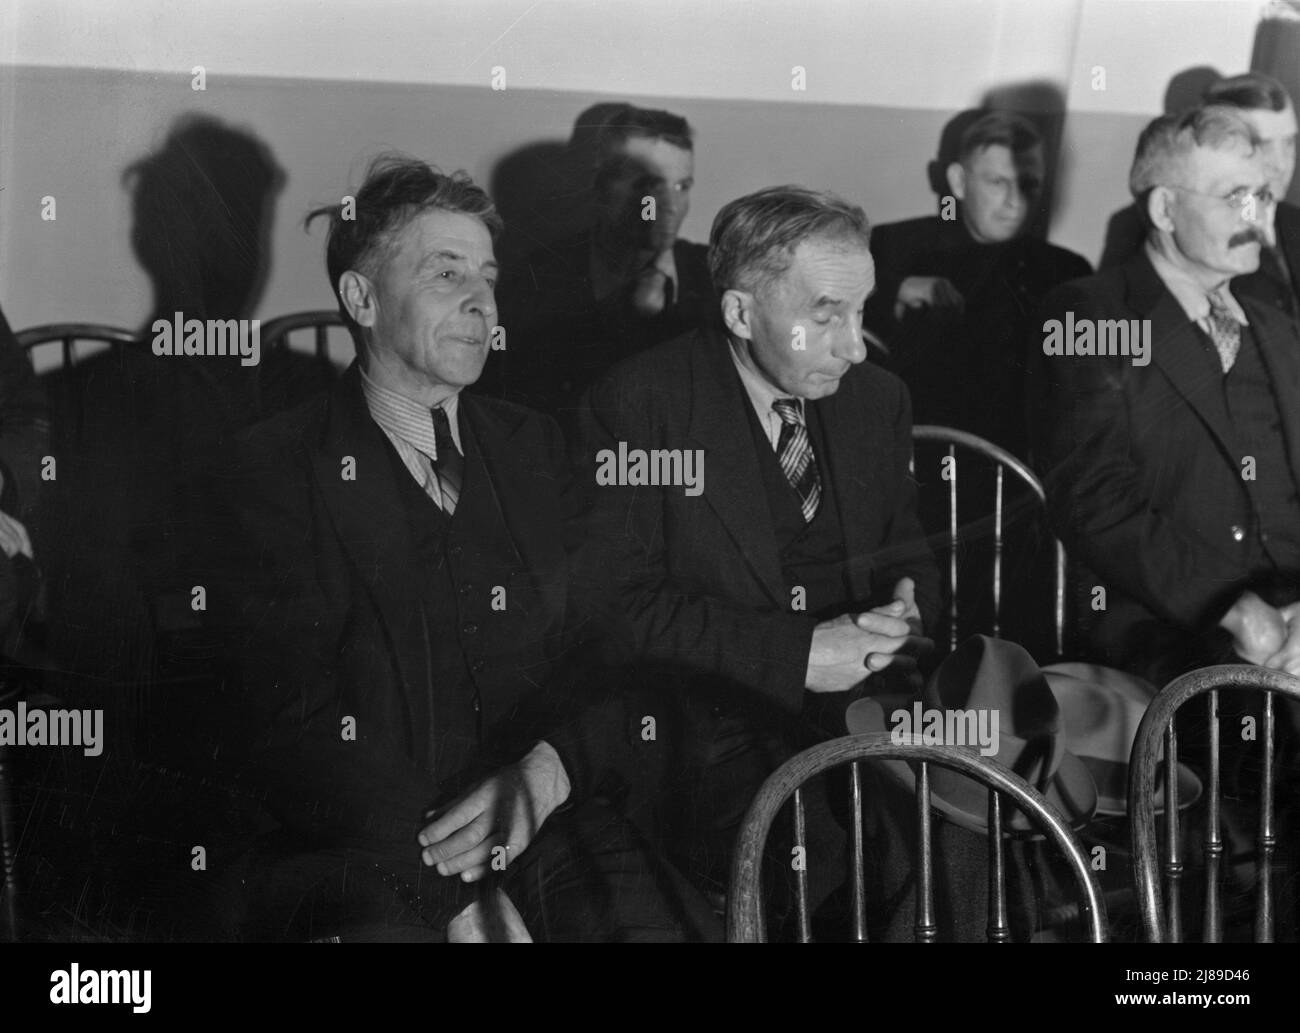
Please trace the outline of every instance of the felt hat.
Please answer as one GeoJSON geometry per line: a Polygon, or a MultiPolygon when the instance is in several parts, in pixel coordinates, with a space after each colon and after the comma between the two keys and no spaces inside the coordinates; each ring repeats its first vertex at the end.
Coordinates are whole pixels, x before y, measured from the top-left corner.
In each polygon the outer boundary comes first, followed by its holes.
{"type": "MultiPolygon", "coordinates": [[[[972,746],[1014,771],[1042,793],[1076,830],[1089,823],[1097,807],[1097,789],[1088,768],[1068,747],[1063,732],[1060,708],[1042,671],[1023,647],[1011,642],[978,635],[967,639],[941,663],[926,683],[920,701],[909,709],[894,709],[887,720],[879,701],[868,697],[854,702],[845,713],[849,733],[891,732],[897,740],[972,746]]],[[[957,824],[981,832],[987,828],[988,788],[963,774],[932,764],[929,771],[933,806],[957,824]]],[[[914,786],[914,774],[908,762],[884,761],[881,766],[906,787],[914,786]]],[[[1023,832],[1034,830],[1027,817],[1017,808],[1006,807],[1003,819],[1008,830],[1023,832]]]]}
{"type": "MultiPolygon", "coordinates": [[[[1140,722],[1157,689],[1147,681],[1114,668],[1084,663],[1059,663],[1042,669],[1062,712],[1065,744],[1081,759],[1093,777],[1098,790],[1098,816],[1126,815],[1130,755],[1140,722]]],[[[1202,783],[1192,770],[1180,762],[1177,767],[1177,798],[1180,811],[1196,802],[1202,794],[1202,783]]],[[[1165,810],[1163,762],[1154,789],[1155,813],[1165,810]]]]}

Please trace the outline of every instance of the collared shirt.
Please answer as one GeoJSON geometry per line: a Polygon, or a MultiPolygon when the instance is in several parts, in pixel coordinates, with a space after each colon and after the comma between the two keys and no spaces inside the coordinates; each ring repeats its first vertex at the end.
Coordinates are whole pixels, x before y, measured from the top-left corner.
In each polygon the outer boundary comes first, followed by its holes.
{"type": "Polygon", "coordinates": [[[1174,296],[1190,321],[1194,322],[1208,335],[1212,336],[1208,317],[1211,310],[1211,295],[1221,302],[1226,311],[1242,326],[1249,325],[1245,312],[1231,292],[1227,280],[1209,293],[1185,271],[1175,265],[1155,248],[1149,240],[1145,246],[1147,255],[1160,279],[1174,296]]]}
{"type": "MultiPolygon", "coordinates": [[[[367,406],[373,418],[390,441],[413,478],[440,508],[444,508],[440,484],[433,465],[438,455],[430,408],[378,384],[361,370],[362,386],[367,406]]],[[[447,414],[451,433],[457,448],[464,454],[457,418],[458,396],[456,392],[439,405],[447,414]]]]}
{"type": "Polygon", "coordinates": [[[649,265],[641,268],[633,268],[625,263],[622,267],[616,267],[607,262],[607,256],[593,243],[590,252],[589,272],[593,296],[597,301],[601,301],[623,288],[635,283],[643,269],[654,268],[663,273],[666,279],[665,292],[669,289],[667,284],[672,284],[675,292],[677,273],[672,247],[659,253],[649,265]]]}
{"type": "MultiPolygon", "coordinates": [[[[773,408],[773,401],[792,397],[777,390],[764,379],[741,363],[734,345],[729,345],[729,352],[741,378],[747,395],[774,450],[777,448],[782,426],[782,421],[779,415],[773,408]]],[[[794,399],[803,414],[804,408],[803,399],[794,399]]]]}

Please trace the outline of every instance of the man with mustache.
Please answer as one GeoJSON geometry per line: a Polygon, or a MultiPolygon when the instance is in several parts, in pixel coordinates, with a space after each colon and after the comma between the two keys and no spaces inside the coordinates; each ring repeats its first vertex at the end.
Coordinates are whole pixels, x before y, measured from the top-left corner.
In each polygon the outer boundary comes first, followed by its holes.
{"type": "Polygon", "coordinates": [[[1294,324],[1275,308],[1229,288],[1230,279],[1256,271],[1273,204],[1268,173],[1256,135],[1232,108],[1209,106],[1155,119],[1140,136],[1129,185],[1149,230],[1143,251],[1121,266],[1063,286],[1046,300],[1042,319],[1150,320],[1152,353],[1145,366],[1123,356],[1045,355],[1038,340],[1036,452],[1054,522],[1069,552],[1095,575],[1084,587],[1105,589],[1103,602],[1082,608],[1089,645],[1106,662],[1143,674],[1158,685],[1184,670],[1215,661],[1242,659],[1300,673],[1300,628],[1293,622],[1300,590],[1300,349],[1294,324]]]}
{"type": "Polygon", "coordinates": [[[227,589],[216,610],[234,621],[239,705],[227,707],[225,749],[219,757],[280,829],[261,843],[242,892],[250,919],[238,935],[261,938],[482,939],[497,927],[513,940],[681,940],[684,926],[661,894],[666,870],[652,864],[627,826],[591,793],[621,735],[618,708],[584,707],[574,684],[584,645],[567,585],[563,527],[564,446],[552,420],[508,403],[462,393],[481,374],[496,316],[494,243],[502,224],[489,197],[463,174],[445,175],[419,161],[389,157],[373,164],[351,210],[328,207],[327,268],[359,357],[331,392],[247,432],[218,488],[235,509],[222,523],[232,554],[215,572],[227,589]]]}
{"type": "Polygon", "coordinates": [[[1294,318],[1300,315],[1300,208],[1284,200],[1290,188],[1296,161],[1297,120],[1293,102],[1280,82],[1262,72],[1251,72],[1220,80],[1205,92],[1205,102],[1233,107],[1254,132],[1269,181],[1269,188],[1278,203],[1274,211],[1272,241],[1262,250],[1259,270],[1234,284],[1234,290],[1269,301],[1294,318]]]}

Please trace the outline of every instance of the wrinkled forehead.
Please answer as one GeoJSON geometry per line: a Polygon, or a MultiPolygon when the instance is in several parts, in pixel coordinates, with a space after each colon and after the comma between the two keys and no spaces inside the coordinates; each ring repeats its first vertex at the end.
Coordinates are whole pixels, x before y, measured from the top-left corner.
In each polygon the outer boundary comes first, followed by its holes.
{"type": "Polygon", "coordinates": [[[456,259],[477,267],[495,263],[494,247],[490,231],[484,222],[476,216],[442,209],[431,209],[417,213],[392,235],[387,256],[390,262],[395,260],[404,268],[414,267],[441,256],[450,259],[456,259]]]}
{"type": "Polygon", "coordinates": [[[786,286],[799,293],[814,296],[824,295],[850,300],[859,292],[870,292],[875,282],[874,260],[870,250],[859,241],[844,235],[819,235],[802,240],[792,252],[790,265],[784,278],[786,286]]]}

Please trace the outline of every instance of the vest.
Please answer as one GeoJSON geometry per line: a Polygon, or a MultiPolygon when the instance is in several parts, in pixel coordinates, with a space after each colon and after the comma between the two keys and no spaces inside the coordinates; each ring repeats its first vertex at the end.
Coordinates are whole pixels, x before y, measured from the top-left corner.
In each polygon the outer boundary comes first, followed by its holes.
{"type": "Polygon", "coordinates": [[[1241,347],[1232,369],[1223,377],[1225,401],[1243,457],[1250,456],[1255,459],[1255,475],[1253,479],[1242,478],[1256,515],[1255,525],[1251,530],[1265,566],[1270,564],[1287,573],[1300,572],[1300,498],[1292,473],[1278,406],[1272,383],[1253,332],[1243,327],[1241,347]]]}
{"type": "Polygon", "coordinates": [[[831,619],[853,609],[845,559],[844,538],[837,495],[826,457],[828,453],[821,421],[814,406],[804,403],[807,428],[817,462],[822,491],[818,511],[811,524],[805,521],[798,496],[781,469],[779,458],[747,397],[745,403],[769,511],[772,519],[783,576],[791,600],[795,600],[794,589],[804,588],[806,595],[804,612],[821,620],[831,619]]]}
{"type": "Polygon", "coordinates": [[[435,774],[441,786],[467,773],[479,759],[484,744],[483,691],[493,650],[491,643],[511,615],[492,610],[493,587],[510,583],[514,547],[489,487],[487,471],[472,447],[462,420],[462,439],[466,445],[464,482],[456,510],[450,518],[418,485],[384,436],[413,542],[412,564],[419,570],[420,600],[429,666],[430,726],[422,738],[416,729],[416,753],[435,774]]]}

